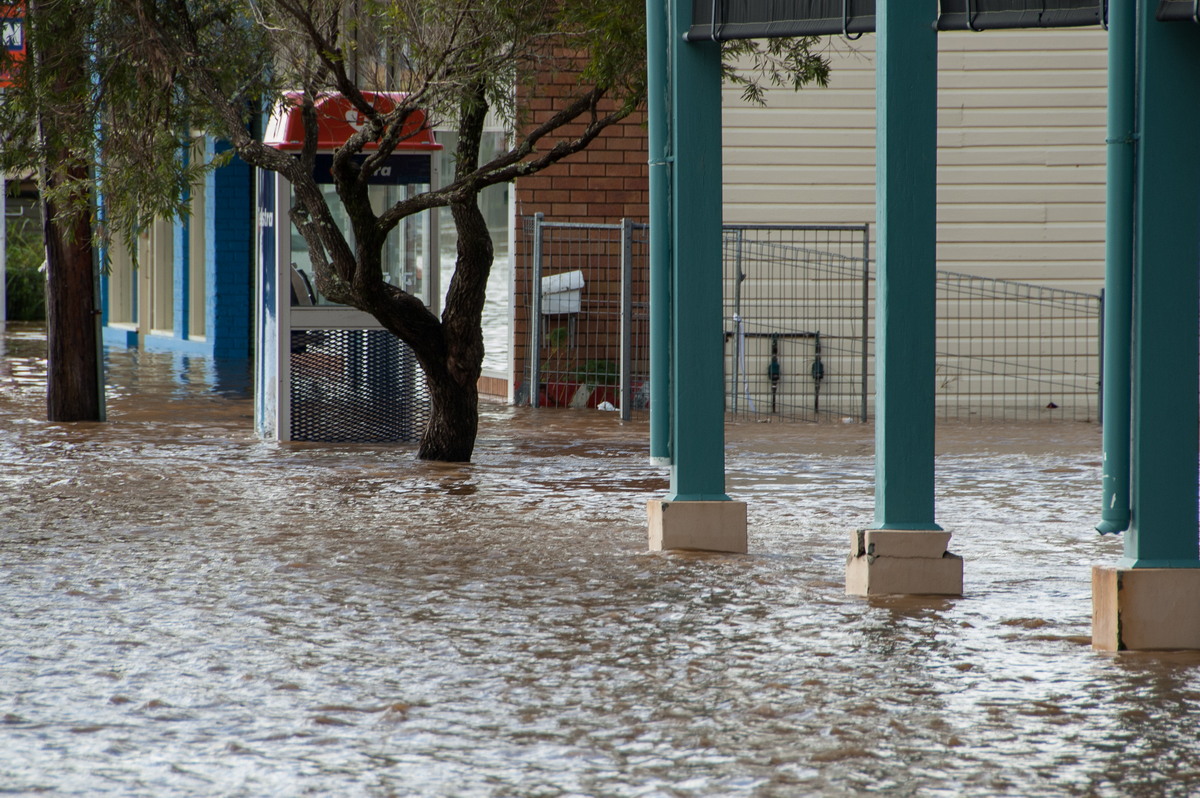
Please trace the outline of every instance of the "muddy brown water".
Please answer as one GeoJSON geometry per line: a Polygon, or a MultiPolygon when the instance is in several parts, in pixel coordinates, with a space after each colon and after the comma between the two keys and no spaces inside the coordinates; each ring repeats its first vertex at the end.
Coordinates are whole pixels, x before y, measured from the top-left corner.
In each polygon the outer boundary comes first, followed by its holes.
{"type": "Polygon", "coordinates": [[[1106,655],[1090,650],[1090,564],[1116,561],[1121,541],[1093,533],[1100,477],[1099,430],[1090,424],[943,426],[939,432],[938,516],[966,561],[966,596],[953,600],[865,600],[842,595],[848,531],[871,522],[872,431],[858,424],[743,424],[728,427],[729,493],[750,503],[751,556],[647,553],[645,501],[666,491],[666,474],[648,465],[646,423],[593,412],[486,407],[473,465],[420,464],[406,446],[280,445],[255,439],[245,367],[192,358],[110,350],[109,423],[67,425],[44,422],[44,336],[38,327],[8,325],[0,369],[0,793],[66,795],[656,796],[959,795],[1193,795],[1200,791],[1200,657],[1192,654],[1106,655]]]}

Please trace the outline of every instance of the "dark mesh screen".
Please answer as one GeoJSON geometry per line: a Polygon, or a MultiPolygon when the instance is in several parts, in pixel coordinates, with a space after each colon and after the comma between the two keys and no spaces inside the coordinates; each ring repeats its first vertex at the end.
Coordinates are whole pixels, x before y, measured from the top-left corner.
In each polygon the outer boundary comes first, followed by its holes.
{"type": "MultiPolygon", "coordinates": [[[[689,37],[696,39],[728,39],[873,32],[876,28],[876,0],[692,0],[693,11],[689,37]]],[[[940,14],[937,25],[942,30],[1073,27],[1102,24],[1106,0],[939,0],[940,14]]]]}
{"type": "Polygon", "coordinates": [[[1193,0],[1161,0],[1155,17],[1160,21],[1179,22],[1200,22],[1200,6],[1193,0]]]}
{"type": "Polygon", "coordinates": [[[301,441],[336,442],[412,442],[420,438],[429,417],[429,403],[423,377],[414,355],[404,343],[386,330],[314,330],[293,330],[291,342],[291,439],[301,441]]]}

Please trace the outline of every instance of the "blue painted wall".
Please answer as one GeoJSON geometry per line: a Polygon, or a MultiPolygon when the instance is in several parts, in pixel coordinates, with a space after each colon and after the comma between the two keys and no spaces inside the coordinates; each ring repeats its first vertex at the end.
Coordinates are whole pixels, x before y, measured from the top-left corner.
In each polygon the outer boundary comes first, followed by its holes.
{"type": "MultiPolygon", "coordinates": [[[[176,222],[173,239],[174,261],[174,328],[171,335],[135,333],[124,327],[109,328],[107,278],[103,279],[104,340],[107,344],[221,358],[242,359],[250,357],[253,314],[253,210],[254,172],[247,164],[235,157],[230,163],[206,176],[204,218],[176,222]],[[207,297],[205,303],[205,337],[195,340],[189,339],[190,239],[192,224],[204,223],[207,297]]],[[[227,144],[209,139],[209,152],[219,153],[229,149],[227,144]]]]}

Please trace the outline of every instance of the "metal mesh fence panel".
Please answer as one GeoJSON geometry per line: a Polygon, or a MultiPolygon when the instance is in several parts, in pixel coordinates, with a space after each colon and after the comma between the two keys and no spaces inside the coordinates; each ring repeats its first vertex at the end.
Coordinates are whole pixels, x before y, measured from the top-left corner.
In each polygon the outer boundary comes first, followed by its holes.
{"type": "MultiPolygon", "coordinates": [[[[733,416],[785,420],[850,419],[866,421],[873,415],[875,286],[869,248],[869,226],[726,225],[723,232],[725,382],[726,410],[733,416]]],[[[1101,300],[1098,295],[941,271],[937,273],[936,401],[939,418],[967,420],[1097,420],[1099,411],[1101,300]]],[[[532,334],[524,336],[539,355],[527,372],[540,389],[531,400],[537,405],[595,407],[605,402],[624,408],[617,388],[622,355],[620,310],[628,303],[628,352],[632,409],[641,410],[648,405],[648,227],[633,224],[623,237],[622,226],[550,223],[529,218],[525,227],[530,255],[522,283],[532,334]],[[629,263],[627,296],[622,298],[622,245],[629,263]]]]}
{"type": "Polygon", "coordinates": [[[406,345],[386,330],[313,329],[293,331],[290,356],[291,380],[291,439],[302,441],[337,442],[411,442],[419,439],[429,419],[428,393],[416,358],[406,345]]]}
{"type": "Polygon", "coordinates": [[[865,420],[867,411],[867,369],[869,280],[867,272],[868,226],[728,226],[723,230],[726,411],[739,416],[770,416],[788,420],[813,420],[827,415],[865,420]]]}
{"type": "Polygon", "coordinates": [[[937,410],[941,418],[993,420],[1098,420],[1100,382],[1101,301],[1100,296],[1002,280],[989,279],[942,271],[937,276],[937,410]]]}
{"type": "Polygon", "coordinates": [[[647,230],[642,224],[596,225],[535,222],[530,227],[532,258],[531,299],[530,306],[532,351],[530,384],[539,387],[529,398],[533,405],[622,409],[624,415],[633,410],[645,410],[648,402],[649,345],[647,230]],[[628,394],[623,402],[622,387],[628,394]]]}

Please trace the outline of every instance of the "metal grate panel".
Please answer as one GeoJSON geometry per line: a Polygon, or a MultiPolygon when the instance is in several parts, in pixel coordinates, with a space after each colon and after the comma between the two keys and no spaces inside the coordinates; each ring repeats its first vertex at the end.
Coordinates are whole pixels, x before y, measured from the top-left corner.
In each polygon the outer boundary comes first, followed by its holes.
{"type": "Polygon", "coordinates": [[[529,314],[534,317],[530,350],[537,353],[528,383],[539,386],[529,399],[538,406],[618,407],[626,419],[633,412],[649,409],[649,309],[648,228],[641,224],[596,224],[540,222],[532,217],[526,227],[530,251],[529,314]]]}
{"type": "Polygon", "coordinates": [[[425,428],[429,417],[429,400],[422,373],[414,355],[407,345],[385,330],[310,329],[293,331],[291,342],[291,439],[301,441],[370,443],[418,441],[425,428]]]}
{"type": "Polygon", "coordinates": [[[725,225],[723,238],[725,363],[727,411],[740,416],[770,416],[788,420],[815,420],[822,417],[867,419],[868,410],[869,316],[869,226],[725,225]]]}

